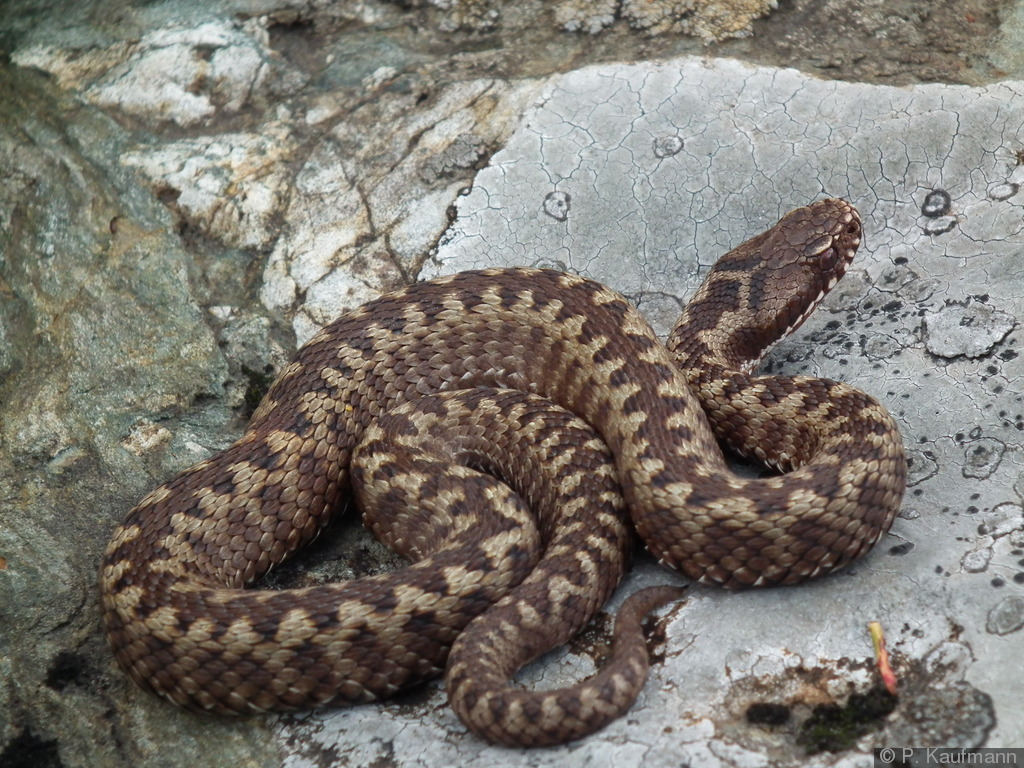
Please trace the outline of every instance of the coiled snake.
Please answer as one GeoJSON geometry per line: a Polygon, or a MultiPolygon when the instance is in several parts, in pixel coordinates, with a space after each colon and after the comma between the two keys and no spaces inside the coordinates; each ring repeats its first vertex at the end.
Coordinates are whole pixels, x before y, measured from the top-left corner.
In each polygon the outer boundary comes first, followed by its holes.
{"type": "Polygon", "coordinates": [[[382,297],[336,320],[308,342],[274,382],[241,440],[145,496],[117,530],[104,555],[100,580],[106,633],[120,666],[139,684],[180,705],[227,715],[374,700],[443,672],[454,710],[475,733],[498,743],[527,746],[564,742],[596,730],[628,708],[645,679],[647,660],[639,623],[646,610],[680,594],[675,586],[640,593],[621,610],[612,660],[595,678],[556,692],[514,689],[508,679],[524,663],[575,634],[601,608],[627,568],[632,526],[657,558],[692,579],[734,587],[792,584],[843,567],[867,551],[887,529],[900,506],[907,467],[894,419],[875,400],[841,383],[808,377],[758,377],[751,373],[768,347],[798,326],[843,273],[861,240],[860,217],[848,202],[827,199],[789,213],[775,227],[736,248],[715,265],[663,347],[638,312],[614,291],[578,276],[538,269],[485,270],[454,275],[382,297]],[[375,535],[417,561],[406,570],[343,583],[276,592],[244,589],[315,537],[347,499],[351,487],[375,535]],[[715,436],[733,450],[789,473],[760,479],[741,479],[728,470],[715,436]]]}

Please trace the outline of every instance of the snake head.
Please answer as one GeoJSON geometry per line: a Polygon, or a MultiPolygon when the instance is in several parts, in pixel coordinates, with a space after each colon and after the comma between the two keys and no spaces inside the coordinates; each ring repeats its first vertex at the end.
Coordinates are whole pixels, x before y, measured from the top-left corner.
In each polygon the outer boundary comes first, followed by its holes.
{"type": "Polygon", "coordinates": [[[790,334],[808,317],[843,275],[851,262],[862,239],[862,223],[858,212],[850,203],[840,199],[826,199],[790,212],[765,234],[759,251],[761,269],[755,268],[756,282],[760,289],[758,297],[751,296],[752,309],[757,317],[756,325],[762,328],[770,345],[790,334]]]}
{"type": "Polygon", "coordinates": [[[791,333],[805,320],[842,276],[861,242],[862,232],[860,215],[851,204],[841,199],[826,199],[790,212],[769,230],[747,241],[719,259],[689,304],[668,343],[683,367],[700,358],[717,362],[729,368],[751,372],[774,344],[791,333]]]}

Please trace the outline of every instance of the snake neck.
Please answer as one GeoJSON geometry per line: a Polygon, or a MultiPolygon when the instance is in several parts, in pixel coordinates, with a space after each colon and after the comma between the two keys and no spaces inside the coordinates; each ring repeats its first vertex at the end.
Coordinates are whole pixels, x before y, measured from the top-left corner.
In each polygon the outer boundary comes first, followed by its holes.
{"type": "Polygon", "coordinates": [[[775,227],[744,242],[716,262],[678,320],[667,345],[682,369],[718,365],[729,371],[752,373],[765,355],[776,343],[797,330],[844,274],[862,239],[861,221],[858,212],[848,202],[831,198],[788,213],[775,227]]]}

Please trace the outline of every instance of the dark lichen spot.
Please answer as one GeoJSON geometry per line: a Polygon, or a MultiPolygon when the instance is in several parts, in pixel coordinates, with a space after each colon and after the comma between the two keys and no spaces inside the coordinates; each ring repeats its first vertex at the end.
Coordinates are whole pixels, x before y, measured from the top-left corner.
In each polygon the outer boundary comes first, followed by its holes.
{"type": "Polygon", "coordinates": [[[87,662],[85,657],[80,654],[70,651],[61,651],[51,662],[45,682],[48,687],[61,692],[70,684],[81,684],[87,676],[87,662]]]}
{"type": "Polygon", "coordinates": [[[921,214],[929,218],[938,218],[948,214],[951,206],[951,199],[949,194],[945,190],[937,189],[930,192],[926,197],[924,202],[921,207],[921,214]]]}
{"type": "Polygon", "coordinates": [[[789,719],[791,713],[789,707],[775,703],[759,703],[751,704],[746,711],[746,718],[748,723],[755,725],[777,726],[785,724],[789,719]]]}
{"type": "Polygon", "coordinates": [[[180,190],[169,187],[161,187],[156,190],[157,197],[160,202],[169,207],[175,206],[181,194],[180,190]]]}
{"type": "Polygon", "coordinates": [[[565,192],[556,191],[548,194],[544,199],[543,208],[544,212],[549,216],[559,221],[566,221],[568,217],[571,205],[571,196],[565,192]]]}
{"type": "Polygon", "coordinates": [[[683,142],[682,138],[676,135],[668,135],[656,138],[653,143],[653,151],[656,157],[661,158],[666,158],[677,154],[683,149],[683,142]]]}
{"type": "Polygon", "coordinates": [[[816,706],[811,715],[803,724],[797,737],[797,743],[805,749],[808,754],[816,754],[824,751],[835,752],[850,749],[863,735],[879,728],[885,719],[896,708],[897,698],[884,689],[877,687],[864,694],[851,694],[845,706],[830,704],[816,706]]]}
{"type": "Polygon", "coordinates": [[[274,379],[272,366],[267,365],[262,372],[250,368],[243,364],[241,369],[247,380],[244,394],[243,405],[245,411],[244,416],[248,419],[257,408],[269,389],[274,379]]]}
{"type": "Polygon", "coordinates": [[[909,553],[914,548],[914,544],[910,542],[904,542],[904,543],[890,547],[889,552],[890,555],[900,556],[909,553]]]}
{"type": "Polygon", "coordinates": [[[602,611],[579,633],[567,643],[569,650],[578,655],[589,655],[598,666],[604,665],[611,656],[613,645],[613,630],[614,622],[612,616],[602,611]]]}
{"type": "Polygon", "coordinates": [[[28,730],[23,730],[0,751],[0,764],[7,768],[62,768],[64,764],[60,761],[57,740],[41,740],[28,730]]]}

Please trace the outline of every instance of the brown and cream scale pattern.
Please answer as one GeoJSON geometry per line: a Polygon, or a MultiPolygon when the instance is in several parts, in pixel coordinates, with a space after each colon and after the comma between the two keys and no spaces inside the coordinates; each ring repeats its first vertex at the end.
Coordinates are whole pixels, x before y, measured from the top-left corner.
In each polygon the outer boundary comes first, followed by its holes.
{"type": "Polygon", "coordinates": [[[597,679],[556,693],[518,691],[507,683],[518,666],[574,633],[598,610],[624,573],[629,538],[624,509],[649,550],[688,577],[732,587],[790,584],[840,568],[868,550],[889,526],[901,502],[907,468],[895,421],[878,402],[846,385],[821,379],[760,377],[752,373],[765,350],[800,323],[841,275],[860,242],[860,218],[844,200],[826,200],[795,211],[719,260],[685,311],[665,348],[623,296],[585,278],[542,269],[486,270],[455,275],[382,297],[335,321],[305,345],[276,381],[239,442],[152,492],[131,511],[106,551],[101,576],[106,631],[117,660],[136,682],[183,706],[230,714],[372,700],[447,670],[449,698],[468,727],[492,741],[529,746],[569,740],[596,729],[628,707],[647,672],[637,615],[679,593],[671,589],[640,596],[623,611],[617,654],[597,679]],[[316,536],[353,485],[371,530],[417,562],[402,572],[283,593],[243,589],[316,536]],[[715,437],[737,451],[791,472],[775,478],[740,479],[728,471],[715,437]]]}

